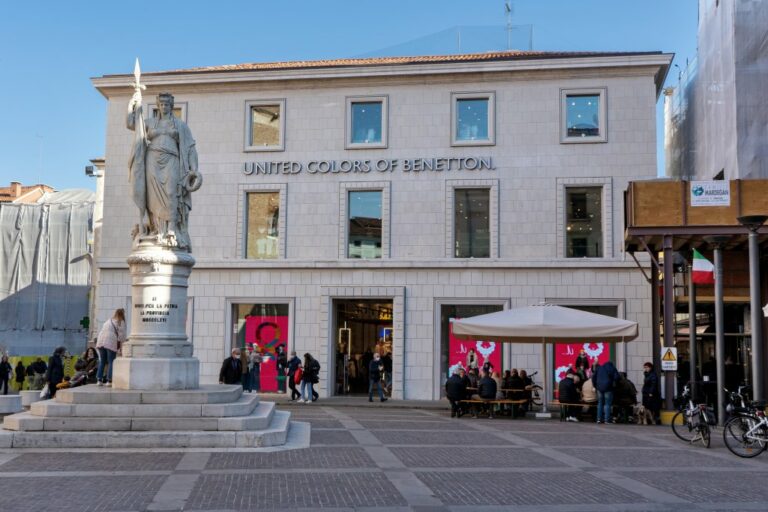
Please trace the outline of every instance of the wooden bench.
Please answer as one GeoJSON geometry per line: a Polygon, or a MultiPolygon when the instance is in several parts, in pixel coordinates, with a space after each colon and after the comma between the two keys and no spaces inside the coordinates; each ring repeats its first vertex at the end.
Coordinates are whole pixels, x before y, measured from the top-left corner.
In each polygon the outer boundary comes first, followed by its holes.
{"type": "Polygon", "coordinates": [[[582,402],[574,403],[563,403],[559,401],[553,401],[549,403],[551,408],[558,407],[560,412],[560,421],[565,421],[566,417],[565,414],[565,410],[563,406],[572,407],[580,407],[580,412],[583,407],[593,408],[592,407],[596,408],[598,403],[586,403],[582,402]]]}
{"type": "Polygon", "coordinates": [[[460,404],[468,404],[472,410],[473,417],[477,417],[477,405],[488,405],[492,406],[489,410],[489,418],[494,418],[493,406],[497,405],[501,406],[506,405],[510,405],[512,410],[512,418],[516,417],[516,406],[526,404],[527,400],[496,399],[495,399],[465,399],[458,402],[460,404]]]}

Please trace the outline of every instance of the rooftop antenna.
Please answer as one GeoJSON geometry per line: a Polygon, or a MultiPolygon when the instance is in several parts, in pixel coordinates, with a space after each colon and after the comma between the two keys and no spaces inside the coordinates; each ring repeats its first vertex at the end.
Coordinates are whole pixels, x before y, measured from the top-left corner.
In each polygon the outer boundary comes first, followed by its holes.
{"type": "Polygon", "coordinates": [[[514,9],[513,0],[505,0],[506,25],[507,35],[507,50],[510,51],[511,49],[512,19],[514,13],[514,9]]]}

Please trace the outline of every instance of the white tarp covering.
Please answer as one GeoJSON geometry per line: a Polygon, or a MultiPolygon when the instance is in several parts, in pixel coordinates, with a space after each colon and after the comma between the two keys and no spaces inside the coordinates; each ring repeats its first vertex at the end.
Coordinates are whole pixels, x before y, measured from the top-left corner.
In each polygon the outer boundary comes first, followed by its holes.
{"type": "Polygon", "coordinates": [[[505,342],[526,343],[574,342],[583,340],[587,342],[611,342],[630,341],[638,336],[638,326],[635,322],[550,304],[543,304],[507,310],[453,321],[453,335],[460,338],[483,339],[505,342]]]}
{"type": "Polygon", "coordinates": [[[49,354],[57,345],[65,345],[72,351],[80,351],[84,345],[87,332],[79,323],[88,313],[88,295],[90,280],[89,232],[91,228],[95,198],[93,192],[73,191],[46,195],[39,204],[0,204],[0,349],[15,355],[49,354]]]}

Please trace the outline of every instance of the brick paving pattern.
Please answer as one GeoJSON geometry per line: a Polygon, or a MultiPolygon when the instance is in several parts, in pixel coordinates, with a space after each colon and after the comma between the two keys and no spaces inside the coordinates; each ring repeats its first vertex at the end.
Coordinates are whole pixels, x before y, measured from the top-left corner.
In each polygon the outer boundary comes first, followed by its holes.
{"type": "Polygon", "coordinates": [[[311,508],[344,507],[379,507],[405,505],[405,501],[388,481],[374,474],[356,473],[316,474],[310,473],[294,473],[286,474],[246,475],[238,474],[216,475],[204,475],[188,500],[188,509],[217,510],[225,509],[242,510],[311,508]],[[211,493],[207,489],[216,489],[224,492],[211,493]]]}
{"type": "Polygon", "coordinates": [[[394,509],[427,511],[488,512],[524,507],[524,511],[559,512],[574,510],[609,512],[620,510],[663,512],[768,510],[768,454],[751,460],[740,459],[727,452],[717,431],[710,450],[681,443],[667,427],[623,425],[604,426],[507,418],[451,419],[446,411],[369,407],[363,402],[360,407],[309,406],[289,405],[294,420],[312,423],[310,448],[271,452],[215,451],[62,452],[0,450],[0,512],[36,510],[78,512],[168,510],[233,512],[243,510],[351,510],[377,512],[394,509]]]}

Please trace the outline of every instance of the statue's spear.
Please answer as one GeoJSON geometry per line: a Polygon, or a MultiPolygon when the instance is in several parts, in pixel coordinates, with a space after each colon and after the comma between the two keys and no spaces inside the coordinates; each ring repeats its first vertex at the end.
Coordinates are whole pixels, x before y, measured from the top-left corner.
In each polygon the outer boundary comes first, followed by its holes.
{"type": "MultiPolygon", "coordinates": [[[[133,198],[135,203],[139,209],[139,214],[140,220],[135,233],[141,233],[143,234],[147,232],[147,224],[145,224],[145,217],[147,213],[145,154],[147,144],[145,126],[141,101],[141,91],[146,90],[146,86],[140,83],[140,77],[141,73],[139,59],[136,58],[134,70],[134,83],[132,84],[136,93],[138,93],[139,101],[134,107],[134,129],[135,135],[133,152],[129,164],[129,180],[132,186],[133,198]]],[[[149,218],[146,223],[151,224],[153,219],[149,218]]]]}
{"type": "MultiPolygon", "coordinates": [[[[138,56],[135,61],[134,72],[133,71],[134,79],[133,86],[135,91],[141,95],[141,90],[146,90],[146,86],[140,83],[141,71],[138,56]]],[[[143,111],[141,107],[141,102],[136,106],[138,117],[139,124],[141,128],[141,136],[142,140],[145,140],[144,123],[143,115],[143,111]]]]}

